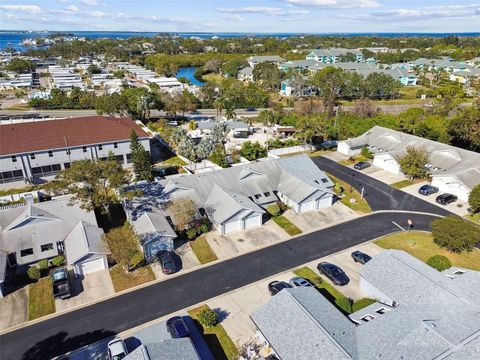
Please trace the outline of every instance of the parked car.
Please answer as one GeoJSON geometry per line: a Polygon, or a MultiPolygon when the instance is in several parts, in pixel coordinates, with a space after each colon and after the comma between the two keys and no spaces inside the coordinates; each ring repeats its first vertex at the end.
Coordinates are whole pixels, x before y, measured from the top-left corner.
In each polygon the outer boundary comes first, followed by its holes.
{"type": "Polygon", "coordinates": [[[321,262],[317,267],[320,273],[324,275],[330,279],[335,285],[343,286],[348,284],[350,280],[349,278],[343,270],[339,267],[331,263],[327,262],[321,262]]]}
{"type": "Polygon", "coordinates": [[[307,279],[300,277],[292,277],[294,278],[290,279],[289,284],[293,287],[311,287],[312,285],[307,279]]]}
{"type": "Polygon", "coordinates": [[[178,271],[174,260],[172,252],[166,251],[159,253],[159,259],[163,274],[172,274],[178,271]]]}
{"type": "Polygon", "coordinates": [[[167,332],[168,331],[172,338],[185,338],[190,336],[190,332],[189,332],[188,328],[183,320],[180,316],[176,316],[167,320],[166,324],[167,328],[167,332]]]}
{"type": "Polygon", "coordinates": [[[452,194],[446,193],[440,195],[436,198],[436,202],[442,205],[447,205],[456,201],[457,201],[458,197],[452,194]]]}
{"type": "Polygon", "coordinates": [[[285,288],[293,288],[288,283],[281,281],[273,281],[267,285],[271,296],[275,295],[285,288]]]}
{"type": "Polygon", "coordinates": [[[418,191],[418,193],[427,196],[438,192],[440,190],[436,187],[428,184],[421,186],[418,191]]]}
{"type": "Polygon", "coordinates": [[[55,270],[54,270],[51,276],[52,282],[53,294],[54,298],[66,299],[70,297],[71,295],[70,291],[69,274],[68,270],[65,268],[60,268],[55,270]]]}
{"type": "Polygon", "coordinates": [[[363,170],[371,166],[372,165],[368,162],[362,161],[361,162],[357,162],[354,166],[355,169],[359,170],[363,170]]]}
{"type": "Polygon", "coordinates": [[[128,354],[128,353],[127,349],[123,340],[118,338],[115,338],[115,339],[109,342],[107,346],[108,348],[108,355],[110,360],[120,360],[125,358],[128,354]]]}
{"type": "Polygon", "coordinates": [[[365,264],[372,259],[370,256],[358,250],[351,253],[351,256],[355,263],[356,262],[357,262],[361,264],[365,264]]]}

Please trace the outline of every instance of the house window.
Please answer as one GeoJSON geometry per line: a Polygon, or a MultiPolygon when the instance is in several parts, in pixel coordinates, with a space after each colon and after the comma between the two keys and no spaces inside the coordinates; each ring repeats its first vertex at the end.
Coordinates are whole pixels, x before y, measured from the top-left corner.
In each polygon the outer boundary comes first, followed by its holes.
{"type": "Polygon", "coordinates": [[[83,146],[82,149],[85,154],[87,151],[87,147],[85,146],[83,146]]]}
{"type": "Polygon", "coordinates": [[[51,151],[48,151],[48,155],[49,157],[53,157],[53,151],[49,150],[51,151]]]}
{"type": "Polygon", "coordinates": [[[127,163],[129,164],[133,162],[132,154],[128,154],[126,155],[127,159],[127,163]]]}
{"type": "Polygon", "coordinates": [[[30,256],[28,255],[33,255],[34,251],[33,253],[33,248],[26,248],[28,249],[24,249],[20,251],[20,252],[21,257],[30,256]]]}
{"type": "Polygon", "coordinates": [[[17,162],[17,159],[15,155],[13,155],[12,157],[11,155],[12,162],[17,162]]]}
{"type": "Polygon", "coordinates": [[[114,148],[118,148],[118,146],[117,142],[114,142],[114,148]]]}
{"type": "Polygon", "coordinates": [[[99,150],[103,150],[103,144],[99,144],[98,147],[99,150]]]}
{"type": "Polygon", "coordinates": [[[64,169],[67,169],[71,167],[71,164],[69,162],[65,162],[67,163],[64,163],[64,169]]]}
{"type": "Polygon", "coordinates": [[[254,195],[255,199],[259,200],[257,199],[260,199],[262,197],[261,194],[256,194],[254,195]]]}
{"type": "Polygon", "coordinates": [[[0,175],[0,183],[6,183],[18,180],[22,180],[23,178],[23,171],[21,170],[12,170],[14,171],[1,172],[0,175]]]}
{"type": "Polygon", "coordinates": [[[41,245],[41,251],[43,252],[53,250],[53,243],[51,243],[47,244],[41,245]]]}
{"type": "Polygon", "coordinates": [[[34,160],[35,158],[35,153],[30,153],[30,159],[34,160]]]}
{"type": "Polygon", "coordinates": [[[71,155],[71,150],[70,149],[66,149],[66,153],[67,155],[71,155]]]}
{"type": "Polygon", "coordinates": [[[267,197],[271,196],[270,192],[266,192],[265,191],[264,196],[267,197]]]}

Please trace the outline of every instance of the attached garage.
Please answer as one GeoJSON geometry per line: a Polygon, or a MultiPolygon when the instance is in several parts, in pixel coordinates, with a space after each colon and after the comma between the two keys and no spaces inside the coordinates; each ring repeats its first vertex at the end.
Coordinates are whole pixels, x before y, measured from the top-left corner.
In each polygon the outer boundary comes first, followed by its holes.
{"type": "Polygon", "coordinates": [[[438,187],[440,192],[444,193],[448,193],[456,195],[459,199],[463,201],[468,202],[468,198],[470,193],[470,189],[469,189],[461,182],[455,177],[451,176],[432,176],[432,186],[438,187]]]}
{"type": "Polygon", "coordinates": [[[233,220],[225,223],[221,225],[222,231],[222,235],[227,234],[233,232],[242,230],[242,220],[238,219],[239,220],[233,220]]]}
{"type": "Polygon", "coordinates": [[[391,155],[387,154],[379,154],[381,155],[376,155],[374,156],[373,165],[377,167],[385,170],[397,175],[401,173],[400,167],[398,163],[391,155]]]}
{"type": "Polygon", "coordinates": [[[88,257],[84,260],[78,261],[74,266],[74,271],[76,276],[82,276],[94,272],[102,270],[108,269],[108,264],[107,259],[105,255],[101,256],[96,256],[88,257]]]}
{"type": "Polygon", "coordinates": [[[299,213],[304,213],[310,211],[314,211],[315,209],[315,200],[311,200],[309,201],[303,202],[300,204],[299,205],[299,213]]]}
{"type": "Polygon", "coordinates": [[[258,227],[262,225],[262,214],[260,213],[252,212],[252,213],[245,218],[244,218],[243,222],[244,224],[243,229],[246,230],[253,228],[258,227]]]}

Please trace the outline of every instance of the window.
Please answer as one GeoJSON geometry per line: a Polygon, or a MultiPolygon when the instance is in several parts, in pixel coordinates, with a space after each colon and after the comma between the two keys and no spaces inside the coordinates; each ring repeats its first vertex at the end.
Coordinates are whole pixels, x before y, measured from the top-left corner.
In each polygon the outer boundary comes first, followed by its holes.
{"type": "Polygon", "coordinates": [[[117,142],[114,142],[114,148],[118,148],[118,146],[117,142]]]}
{"type": "Polygon", "coordinates": [[[53,243],[51,243],[47,244],[41,245],[41,251],[43,252],[53,250],[53,243]]]}
{"type": "Polygon", "coordinates": [[[37,176],[49,176],[54,175],[61,171],[61,167],[60,164],[52,164],[54,165],[50,165],[38,167],[32,167],[32,175],[37,176]]]}
{"type": "Polygon", "coordinates": [[[35,153],[30,153],[30,159],[34,160],[35,158],[35,153]]]}
{"type": "Polygon", "coordinates": [[[126,155],[127,157],[127,163],[129,164],[133,162],[132,158],[132,154],[128,154],[126,155]]]}
{"type": "Polygon", "coordinates": [[[323,178],[321,179],[322,183],[328,183],[328,179],[327,178],[323,178]]]}
{"type": "Polygon", "coordinates": [[[24,249],[20,251],[20,252],[21,257],[30,256],[28,255],[33,255],[34,251],[33,253],[33,248],[26,248],[28,249],[24,249]]]}
{"type": "Polygon", "coordinates": [[[68,161],[67,163],[64,163],[64,169],[67,169],[71,167],[71,165],[68,161]]]}
{"type": "Polygon", "coordinates": [[[0,172],[0,183],[6,183],[24,179],[23,178],[23,171],[21,170],[14,170],[12,171],[0,172]]]}
{"type": "Polygon", "coordinates": [[[262,197],[261,194],[256,194],[254,195],[255,199],[259,200],[257,199],[260,199],[262,197]]]}
{"type": "Polygon", "coordinates": [[[465,273],[465,271],[461,270],[457,270],[452,274],[457,275],[461,275],[465,273]]]}
{"type": "Polygon", "coordinates": [[[51,151],[48,151],[48,155],[49,157],[53,157],[53,151],[49,150],[51,151]]]}
{"type": "Polygon", "coordinates": [[[66,149],[66,153],[67,155],[71,155],[71,150],[70,149],[66,149]]]}
{"type": "Polygon", "coordinates": [[[85,146],[83,146],[82,149],[85,154],[87,151],[87,147],[85,146]]]}
{"type": "Polygon", "coordinates": [[[17,162],[16,156],[14,155],[11,156],[12,162],[17,162]]]}
{"type": "Polygon", "coordinates": [[[98,147],[99,150],[102,150],[103,149],[103,145],[101,144],[99,144],[98,147]]]}

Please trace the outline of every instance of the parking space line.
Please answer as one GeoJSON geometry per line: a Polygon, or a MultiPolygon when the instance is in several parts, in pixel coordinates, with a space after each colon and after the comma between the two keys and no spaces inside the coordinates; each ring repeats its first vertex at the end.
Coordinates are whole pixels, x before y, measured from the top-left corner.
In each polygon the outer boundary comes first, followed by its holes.
{"type": "Polygon", "coordinates": [[[405,228],[404,228],[397,223],[393,221],[392,222],[392,223],[403,231],[405,231],[405,228]]]}

